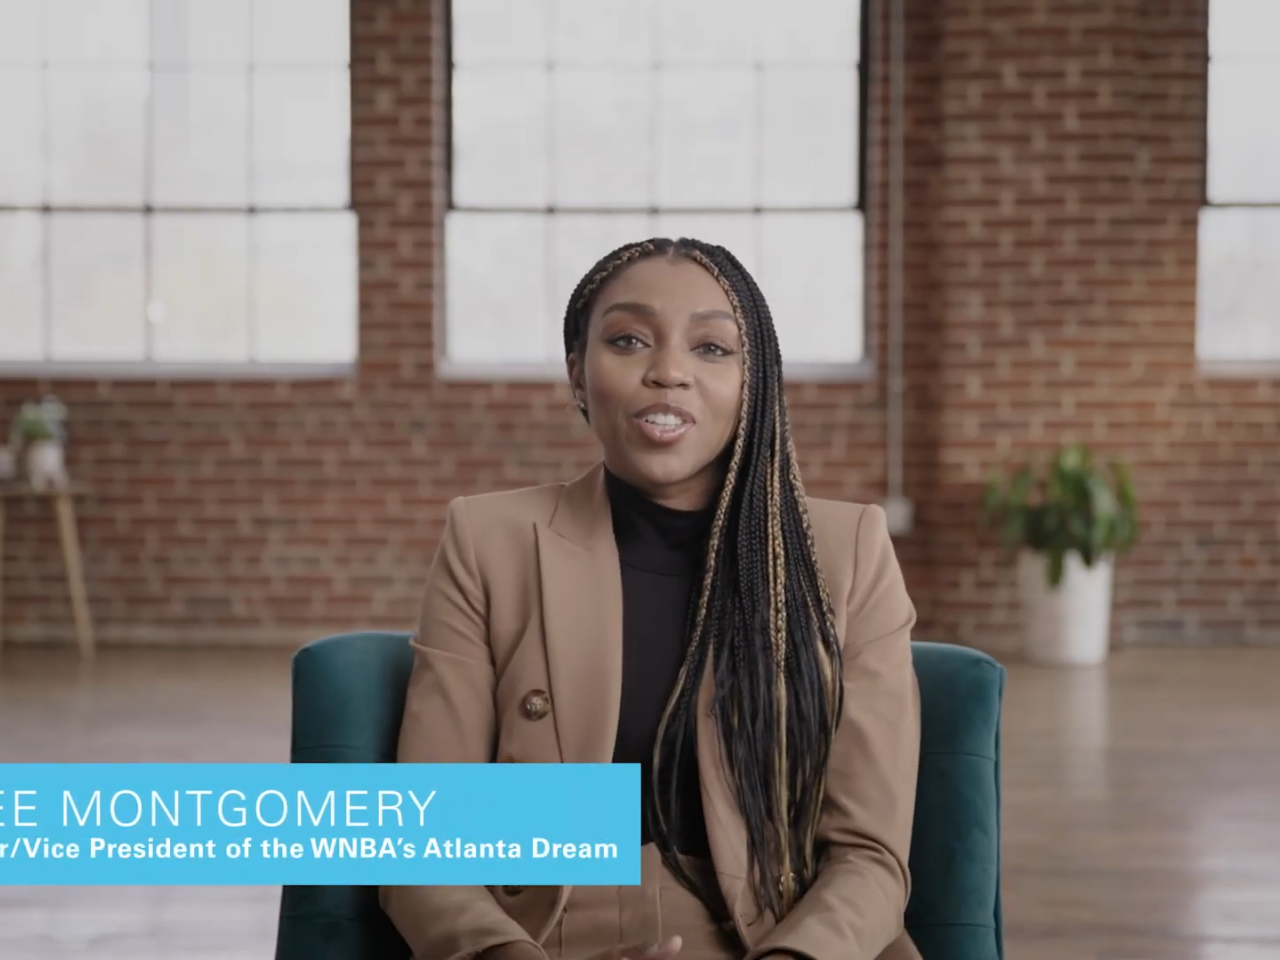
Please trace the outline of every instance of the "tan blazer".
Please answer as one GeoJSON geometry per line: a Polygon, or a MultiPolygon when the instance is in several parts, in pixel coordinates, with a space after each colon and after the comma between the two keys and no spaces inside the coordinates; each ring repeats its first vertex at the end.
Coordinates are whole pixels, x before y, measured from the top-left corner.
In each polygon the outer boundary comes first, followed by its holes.
{"type": "MultiPolygon", "coordinates": [[[[622,581],[601,465],[571,483],[456,499],[449,505],[443,538],[428,575],[399,747],[400,762],[611,762],[619,713],[622,654],[622,581]]],[[[710,710],[710,670],[704,678],[698,713],[697,745],[707,830],[716,874],[750,960],[779,949],[821,960],[918,960],[902,922],[909,891],[908,863],[919,751],[919,700],[909,641],[915,617],[880,507],[808,500],[820,566],[828,585],[844,650],[845,706],[835,741],[819,838],[826,850],[819,881],[780,925],[757,908],[747,878],[746,830],[721,769],[710,710]]],[[[382,887],[381,905],[420,960],[452,960],[513,940],[540,942],[552,931],[568,898],[568,887],[382,887]]]]}

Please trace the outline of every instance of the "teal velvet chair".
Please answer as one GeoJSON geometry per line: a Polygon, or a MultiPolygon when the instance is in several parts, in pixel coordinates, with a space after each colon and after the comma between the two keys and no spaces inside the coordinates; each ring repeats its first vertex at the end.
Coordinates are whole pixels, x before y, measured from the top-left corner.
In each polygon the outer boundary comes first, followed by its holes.
{"type": "MultiPolygon", "coordinates": [[[[967,648],[917,641],[912,645],[922,698],[923,737],[910,864],[914,882],[905,922],[925,960],[1003,960],[1000,878],[1000,722],[1005,672],[992,658],[967,648]]],[[[412,656],[405,633],[354,633],[316,640],[293,657],[292,763],[393,762],[412,656]]],[[[282,890],[276,960],[410,960],[410,951],[379,907],[376,887],[296,886],[282,890]]]]}

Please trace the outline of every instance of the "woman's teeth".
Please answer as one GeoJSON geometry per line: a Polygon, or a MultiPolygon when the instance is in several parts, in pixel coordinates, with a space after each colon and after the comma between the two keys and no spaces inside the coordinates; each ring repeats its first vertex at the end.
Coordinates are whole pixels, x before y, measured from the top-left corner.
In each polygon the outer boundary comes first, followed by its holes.
{"type": "Polygon", "coordinates": [[[676,427],[684,424],[683,419],[673,414],[652,414],[642,418],[647,422],[657,426],[668,427],[676,427]]]}

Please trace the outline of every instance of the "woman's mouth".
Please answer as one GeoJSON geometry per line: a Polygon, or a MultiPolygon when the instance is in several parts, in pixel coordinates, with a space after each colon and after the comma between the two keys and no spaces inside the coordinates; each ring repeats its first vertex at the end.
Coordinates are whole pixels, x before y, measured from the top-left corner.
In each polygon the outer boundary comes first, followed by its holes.
{"type": "Polygon", "coordinates": [[[641,410],[634,418],[642,434],[653,442],[663,444],[673,443],[689,431],[696,421],[689,412],[677,407],[662,405],[641,410]]]}

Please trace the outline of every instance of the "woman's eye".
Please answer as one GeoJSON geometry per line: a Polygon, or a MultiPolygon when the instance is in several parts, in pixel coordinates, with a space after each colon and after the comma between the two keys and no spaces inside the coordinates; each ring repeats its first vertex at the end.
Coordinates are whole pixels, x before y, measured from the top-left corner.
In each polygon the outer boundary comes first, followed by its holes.
{"type": "Polygon", "coordinates": [[[639,338],[629,334],[624,334],[611,338],[608,342],[612,345],[614,345],[628,349],[643,345],[639,338]]]}
{"type": "Polygon", "coordinates": [[[722,357],[731,355],[731,351],[719,344],[713,343],[705,343],[696,348],[699,352],[706,352],[713,356],[722,357]]]}

